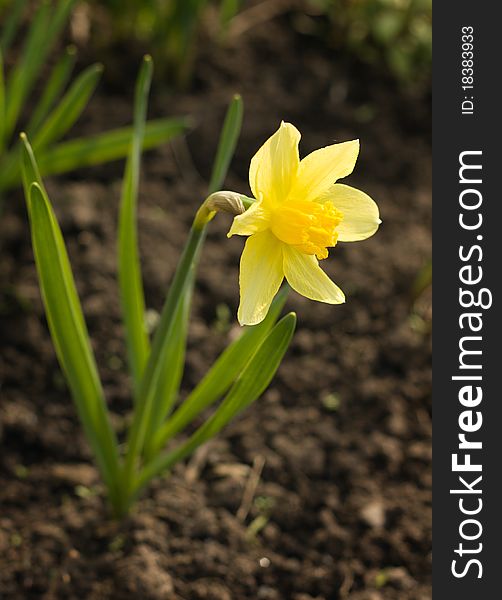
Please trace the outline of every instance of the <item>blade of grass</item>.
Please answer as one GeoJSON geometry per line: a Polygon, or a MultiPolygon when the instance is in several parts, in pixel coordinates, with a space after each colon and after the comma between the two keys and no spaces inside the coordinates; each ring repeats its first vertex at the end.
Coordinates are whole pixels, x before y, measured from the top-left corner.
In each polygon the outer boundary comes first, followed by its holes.
{"type": "Polygon", "coordinates": [[[102,65],[96,64],[85,69],[75,81],[57,106],[47,118],[40,130],[33,140],[33,147],[35,151],[39,151],[61,138],[71,127],[80,116],[96,87],[101,76],[103,69],[102,65]]]}
{"type": "MultiPolygon", "coordinates": [[[[44,176],[65,173],[74,169],[92,166],[106,162],[117,160],[126,156],[129,149],[132,133],[132,127],[125,127],[93,136],[74,139],[43,150],[38,159],[40,171],[44,176]]],[[[192,123],[188,118],[152,120],[146,124],[143,146],[143,150],[154,148],[180,134],[186,131],[192,123]]],[[[17,155],[9,164],[9,168],[4,168],[5,162],[0,170],[0,190],[5,190],[17,186],[21,177],[17,155]]]]}
{"type": "Polygon", "coordinates": [[[59,361],[67,380],[86,434],[110,493],[110,498],[113,504],[120,502],[118,493],[119,461],[118,446],[115,434],[111,426],[95,362],[62,235],[48,198],[37,183],[33,183],[30,188],[30,194],[28,203],[33,246],[36,264],[49,327],[59,361]]]}
{"type": "Polygon", "coordinates": [[[152,442],[151,456],[155,455],[166,443],[189,424],[204,410],[219,400],[228,390],[234,381],[242,371],[275,324],[285,303],[289,289],[286,284],[276,296],[266,317],[259,325],[244,328],[242,335],[230,344],[222,353],[201,381],[174,413],[157,431],[152,442]]]}
{"type": "Polygon", "coordinates": [[[276,372],[289,345],[296,325],[296,316],[291,312],[278,322],[264,341],[232,387],[222,403],[213,415],[184,443],[179,446],[173,451],[159,456],[145,467],[138,478],[134,491],[136,495],[150,480],[190,454],[199,446],[213,437],[231,420],[251,404],[265,391],[276,372]]]}
{"type": "Polygon", "coordinates": [[[118,250],[118,269],[120,293],[124,321],[129,363],[133,381],[135,400],[139,392],[140,382],[150,349],[148,337],[145,326],[145,305],[138,246],[136,219],[138,189],[140,173],[141,150],[145,126],[148,99],[153,70],[151,57],[145,57],[136,82],[133,131],[131,147],[125,170],[119,219],[118,250]]]}
{"type": "MultiPolygon", "coordinates": [[[[169,413],[173,406],[177,396],[182,375],[183,365],[179,365],[179,356],[184,357],[188,329],[189,309],[193,284],[191,280],[186,288],[186,297],[174,316],[172,328],[167,332],[163,341],[165,361],[159,368],[159,373],[151,397],[152,408],[148,410],[149,415],[145,433],[145,455],[150,456],[155,432],[161,425],[164,419],[169,413]]],[[[243,108],[240,96],[235,96],[228,107],[219,141],[208,191],[209,194],[223,184],[241,130],[243,108]]]]}
{"type": "Polygon", "coordinates": [[[34,110],[31,118],[26,128],[27,134],[31,137],[35,136],[55,102],[60,96],[68,82],[75,64],[76,58],[76,50],[74,46],[69,46],[66,50],[63,56],[55,66],[52,71],[43,93],[34,110]]]}

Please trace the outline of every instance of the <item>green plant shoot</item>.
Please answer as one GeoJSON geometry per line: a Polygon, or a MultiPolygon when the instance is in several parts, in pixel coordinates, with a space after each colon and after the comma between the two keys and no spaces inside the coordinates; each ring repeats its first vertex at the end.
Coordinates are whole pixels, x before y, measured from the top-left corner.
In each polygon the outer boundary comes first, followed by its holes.
{"type": "MultiPolygon", "coordinates": [[[[113,429],[61,231],[40,175],[44,159],[37,165],[35,137],[32,146],[25,135],[21,135],[23,184],[29,216],[35,261],[51,336],[86,436],[106,487],[112,512],[117,519],[127,514],[142,491],[152,480],[216,435],[234,418],[258,398],[270,383],[288,347],[295,328],[296,318],[293,312],[278,320],[287,296],[287,285],[274,299],[266,316],[258,325],[243,328],[240,336],[230,344],[183,402],[179,403],[179,391],[183,369],[191,300],[199,257],[202,253],[207,226],[218,210],[225,210],[226,194],[214,194],[223,184],[240,132],[243,111],[241,98],[237,96],[230,103],[220,137],[207,197],[195,216],[188,238],[166,298],[155,335],[150,339],[145,326],[145,304],[136,226],[136,209],[140,170],[141,150],[149,133],[146,117],[148,98],[152,74],[152,60],[147,57],[142,64],[136,84],[132,137],[130,144],[125,134],[120,143],[128,147],[119,216],[118,249],[119,284],[129,368],[132,382],[131,398],[132,414],[125,442],[120,445],[113,429]],[[213,409],[198,428],[189,427],[207,409],[213,409]]],[[[47,120],[38,143],[42,149],[45,141],[53,139],[56,127],[51,120],[47,120]]],[[[235,201],[242,207],[252,206],[250,200],[236,194],[228,196],[229,207],[235,201]]],[[[61,109],[65,121],[71,121],[71,111],[61,109]]]]}

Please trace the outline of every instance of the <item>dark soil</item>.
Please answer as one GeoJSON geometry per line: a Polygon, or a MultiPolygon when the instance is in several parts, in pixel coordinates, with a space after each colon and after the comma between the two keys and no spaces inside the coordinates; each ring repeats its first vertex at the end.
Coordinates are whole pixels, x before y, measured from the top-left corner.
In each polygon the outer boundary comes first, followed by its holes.
{"type": "MultiPolygon", "coordinates": [[[[301,155],[337,140],[361,138],[361,157],[349,182],[369,193],[380,205],[383,225],[375,237],[359,244],[340,244],[323,265],[347,293],[347,304],[335,307],[318,304],[292,294],[286,307],[299,313],[299,329],[275,380],[263,397],[214,441],[149,489],[131,516],[120,525],[109,521],[100,482],[55,358],[43,314],[21,194],[14,191],[0,223],[1,254],[0,269],[0,437],[0,598],[194,600],[424,600],[430,598],[431,494],[430,342],[425,321],[411,312],[410,291],[415,277],[430,254],[430,115],[427,95],[400,92],[384,77],[358,67],[296,32],[285,16],[249,31],[229,48],[203,52],[196,65],[193,86],[183,94],[153,90],[151,115],[193,114],[198,124],[186,139],[145,156],[138,218],[148,307],[159,311],[196,207],[203,197],[225,105],[235,90],[242,93],[245,104],[244,128],[226,187],[247,193],[247,170],[251,156],[283,119],[295,123],[303,134],[301,155]],[[260,481],[249,499],[248,482],[257,475],[260,481]]],[[[63,228],[108,399],[118,429],[131,408],[115,275],[116,215],[123,165],[118,163],[47,182],[63,228]]],[[[243,239],[225,239],[230,220],[221,215],[212,225],[198,277],[183,391],[191,389],[236,331],[238,264],[243,239]]],[[[120,59],[81,125],[81,131],[92,131],[129,121],[137,55],[120,59]]]]}

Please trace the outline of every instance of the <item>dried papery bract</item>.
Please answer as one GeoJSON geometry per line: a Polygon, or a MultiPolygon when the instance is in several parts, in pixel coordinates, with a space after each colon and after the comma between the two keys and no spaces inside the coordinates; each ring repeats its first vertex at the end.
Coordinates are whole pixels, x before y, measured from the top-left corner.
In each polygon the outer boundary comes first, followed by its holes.
{"type": "Polygon", "coordinates": [[[220,191],[212,194],[206,199],[205,204],[209,210],[217,212],[224,212],[236,216],[244,213],[246,209],[243,196],[234,192],[228,191],[220,191]]]}
{"type": "Polygon", "coordinates": [[[253,203],[254,199],[248,197],[238,193],[229,191],[218,191],[209,195],[200,207],[196,214],[195,223],[199,226],[206,224],[219,212],[230,214],[236,216],[243,214],[253,203]]]}

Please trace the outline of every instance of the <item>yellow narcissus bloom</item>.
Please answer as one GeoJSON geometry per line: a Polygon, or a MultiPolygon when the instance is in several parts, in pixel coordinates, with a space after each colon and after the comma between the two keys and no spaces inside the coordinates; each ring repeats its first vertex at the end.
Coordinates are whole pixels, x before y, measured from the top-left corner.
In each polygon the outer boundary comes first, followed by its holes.
{"type": "Polygon", "coordinates": [[[332,304],[344,303],[345,299],[343,292],[321,269],[318,261],[328,256],[328,248],[336,245],[337,241],[347,242],[363,240],[374,234],[380,223],[378,207],[370,197],[361,191],[335,182],[351,173],[355,165],[359,150],[358,140],[331,145],[312,152],[300,161],[298,147],[301,133],[291,124],[282,122],[278,131],[269,138],[251,160],[249,175],[250,187],[256,200],[246,212],[235,217],[228,236],[237,235],[248,236],[240,263],[240,303],[237,320],[243,325],[255,325],[263,320],[284,278],[295,291],[310,299],[332,304]]]}

